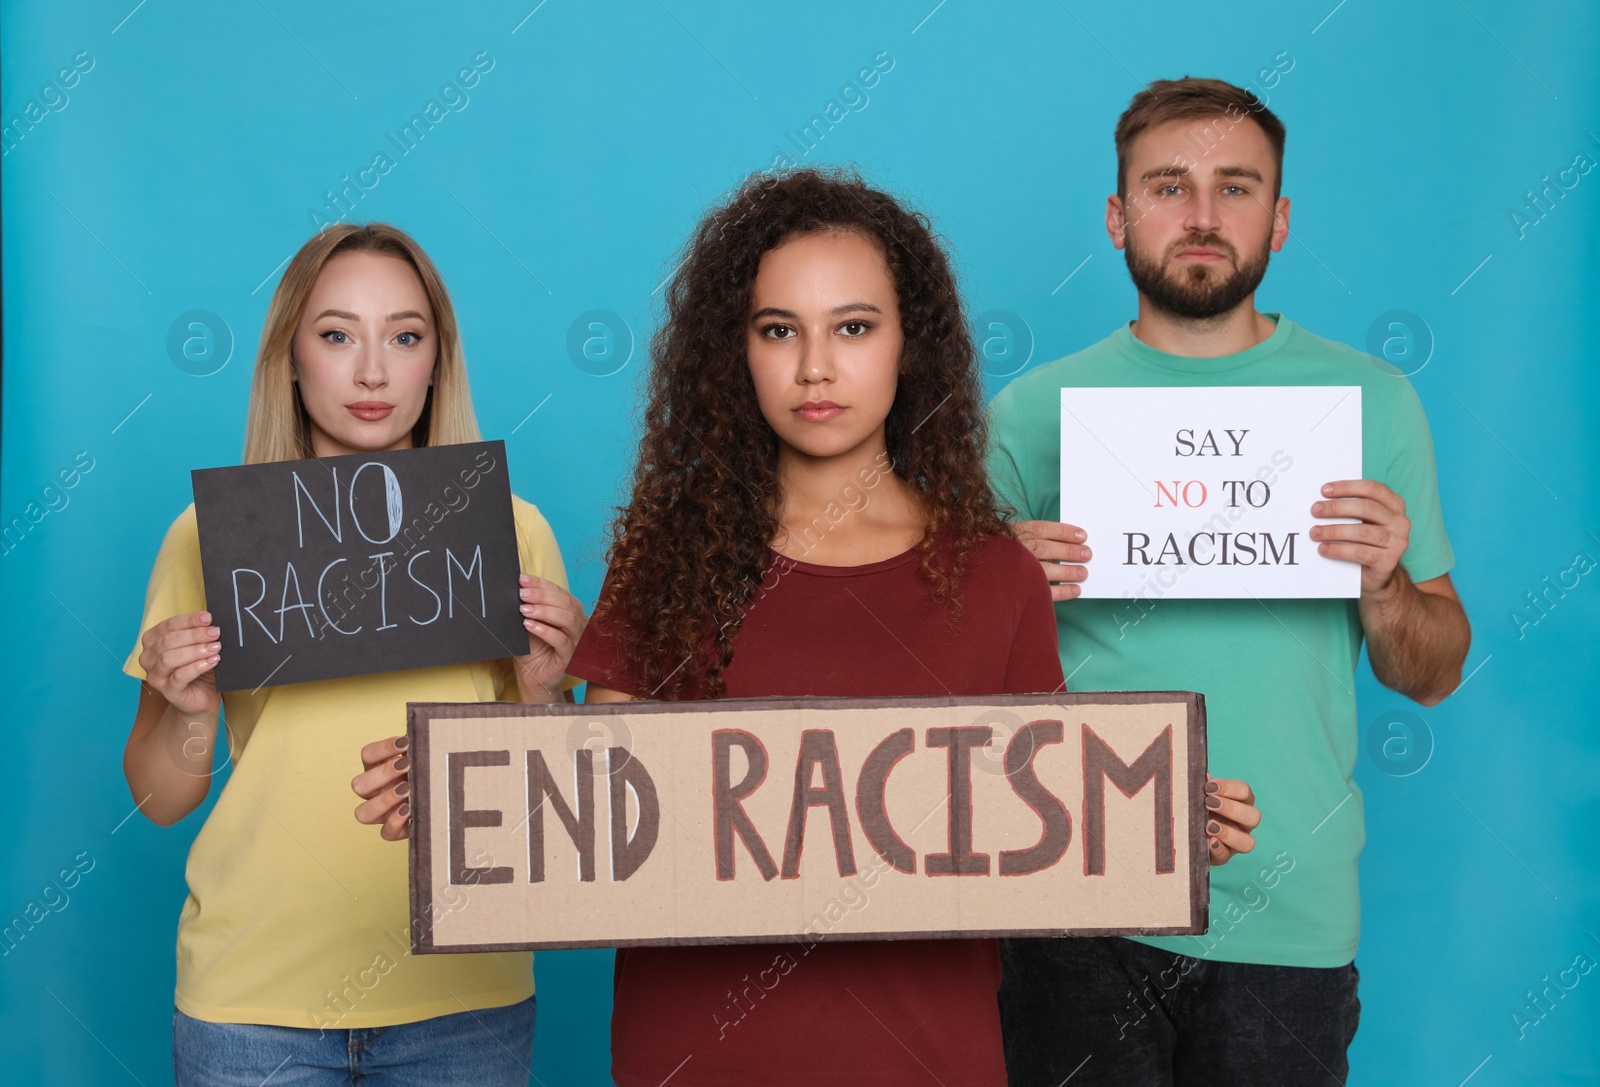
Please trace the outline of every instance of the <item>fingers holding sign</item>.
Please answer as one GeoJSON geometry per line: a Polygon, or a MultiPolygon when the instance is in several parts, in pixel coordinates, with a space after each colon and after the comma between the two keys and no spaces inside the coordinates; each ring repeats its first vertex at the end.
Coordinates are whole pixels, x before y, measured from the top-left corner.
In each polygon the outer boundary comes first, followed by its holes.
{"type": "Polygon", "coordinates": [[[352,780],[352,789],[366,801],[354,809],[357,820],[365,824],[379,825],[383,839],[393,841],[408,838],[410,828],[410,795],[408,740],[404,735],[370,743],[362,749],[361,755],[365,771],[352,780]]]}
{"type": "Polygon", "coordinates": [[[1323,486],[1324,500],[1314,503],[1310,512],[1317,517],[1354,518],[1349,522],[1316,525],[1310,531],[1311,539],[1318,541],[1320,553],[1331,558],[1359,563],[1361,567],[1361,587],[1363,594],[1379,593],[1387,588],[1409,543],[1410,524],[1404,499],[1382,483],[1363,479],[1337,481],[1323,486]]]}
{"type": "Polygon", "coordinates": [[[529,653],[514,658],[524,701],[559,701],[566,669],[587,624],[587,616],[580,601],[563,587],[547,579],[525,574],[519,578],[520,609],[529,640],[529,653]]]}
{"type": "Polygon", "coordinates": [[[174,616],[155,625],[142,635],[139,663],[145,672],[148,685],[179,710],[190,713],[215,712],[220,705],[220,696],[216,690],[214,669],[220,658],[220,629],[212,624],[211,613],[197,612],[174,616]]]}
{"type": "Polygon", "coordinates": [[[1236,780],[1207,778],[1205,803],[1208,810],[1207,834],[1210,863],[1216,865],[1225,863],[1235,855],[1252,851],[1256,842],[1251,833],[1261,822],[1261,812],[1255,806],[1255,796],[1248,783],[1236,780]]]}
{"type": "Polygon", "coordinates": [[[1077,583],[1086,580],[1089,570],[1082,564],[1092,557],[1091,549],[1085,545],[1086,533],[1079,527],[1061,522],[1045,521],[1024,521],[1012,525],[1013,533],[1043,565],[1054,602],[1070,600],[1080,595],[1082,590],[1077,583]]]}

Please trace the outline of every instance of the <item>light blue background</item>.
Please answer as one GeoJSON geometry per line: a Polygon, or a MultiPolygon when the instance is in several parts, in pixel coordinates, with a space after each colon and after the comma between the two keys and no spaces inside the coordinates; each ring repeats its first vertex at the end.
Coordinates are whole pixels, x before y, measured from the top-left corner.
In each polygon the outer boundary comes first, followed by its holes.
{"type": "MultiPolygon", "coordinates": [[[[169,831],[136,816],[119,765],[137,690],[121,673],[162,529],[189,499],[188,469],[238,461],[254,349],[279,266],[313,231],[310,213],[481,50],[496,61],[478,88],[360,201],[356,218],[392,221],[417,236],[447,277],[459,309],[483,432],[509,441],[516,489],[550,516],[585,601],[598,591],[603,530],[632,448],[636,382],[676,250],[703,208],[772,156],[881,50],[895,66],[807,160],[850,161],[929,211],[956,255],[972,312],[1009,311],[1008,328],[987,329],[993,376],[1017,367],[1005,344],[1033,342],[1032,365],[1095,342],[1131,314],[1135,295],[1102,227],[1116,117],[1143,81],[1192,72],[1244,82],[1287,50],[1295,65],[1269,97],[1289,128],[1286,188],[1295,236],[1273,265],[1258,300],[1324,335],[1365,346],[1375,318],[1395,309],[1438,346],[1414,380],[1433,423],[1458,587],[1476,626],[1465,688],[1439,708],[1424,711],[1362,676],[1363,730],[1394,709],[1415,711],[1432,734],[1430,761],[1409,777],[1381,759],[1362,762],[1371,840],[1363,863],[1362,1026],[1352,1054],[1354,1084],[1557,1084],[1600,1082],[1600,971],[1587,975],[1520,1039],[1511,1014],[1581,952],[1600,959],[1600,737],[1595,709],[1600,570],[1588,575],[1520,638],[1511,611],[1584,552],[1600,560],[1595,323],[1600,171],[1586,176],[1519,239],[1511,211],[1582,152],[1600,160],[1600,19],[1592,5],[1501,0],[1130,6],[918,0],[866,4],[598,3],[370,4],[18,3],[4,8],[1,116],[9,123],[56,70],[87,49],[95,67],[4,159],[4,402],[0,518],[9,523],[80,450],[95,467],[0,565],[7,705],[0,765],[0,917],[11,918],[83,850],[95,861],[67,904],[0,959],[0,1060],[14,1083],[168,1083],[173,950],[186,851],[209,806],[169,831]],[[168,325],[190,309],[217,313],[236,341],[229,364],[209,378],[184,373],[167,354],[168,325]],[[604,378],[579,369],[566,348],[569,325],[592,309],[619,314],[638,343],[626,368],[604,378]]],[[[540,954],[536,1076],[544,1084],[602,1082],[607,1065],[610,953],[540,954]]]]}

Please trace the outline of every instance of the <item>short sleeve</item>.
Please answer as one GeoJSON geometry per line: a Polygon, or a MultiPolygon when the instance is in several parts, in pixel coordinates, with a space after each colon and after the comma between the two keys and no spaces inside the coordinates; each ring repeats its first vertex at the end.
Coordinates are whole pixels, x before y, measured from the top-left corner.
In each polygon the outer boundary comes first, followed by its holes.
{"type": "Polygon", "coordinates": [[[1453,550],[1445,530],[1438,487],[1435,453],[1428,422],[1419,398],[1409,382],[1399,379],[1402,385],[1394,408],[1393,443],[1388,464],[1383,466],[1380,480],[1404,499],[1411,526],[1410,542],[1402,560],[1407,572],[1415,582],[1428,581],[1448,573],[1454,564],[1453,550]]]}
{"type": "Polygon", "coordinates": [[[540,511],[532,504],[513,496],[513,508],[518,540],[521,571],[552,581],[567,589],[568,583],[564,564],[554,532],[540,511]]]}
{"type": "Polygon", "coordinates": [[[143,615],[133,647],[123,666],[124,673],[141,680],[147,677],[139,663],[143,634],[154,626],[174,616],[207,610],[195,510],[192,503],[170,526],[159,551],[148,584],[143,615]]]}
{"type": "MultiPolygon", "coordinates": [[[[642,683],[634,671],[626,665],[623,645],[627,632],[625,621],[619,615],[595,615],[591,618],[568,666],[571,676],[588,683],[639,698],[648,697],[642,693],[642,683]]],[[[606,596],[606,585],[599,596],[603,600],[606,596]]]]}
{"type": "Polygon", "coordinates": [[[1020,603],[1015,633],[1007,666],[1004,694],[1054,693],[1064,690],[1065,684],[1058,649],[1056,624],[1049,584],[1041,565],[1022,544],[1010,541],[1017,567],[1014,583],[1020,603]]]}
{"type": "Polygon", "coordinates": [[[1027,425],[1015,405],[1014,384],[1002,390],[991,402],[988,415],[989,448],[987,458],[987,466],[991,487],[1000,503],[1011,508],[1023,519],[1040,519],[1029,502],[1025,484],[1027,457],[1027,425]]]}

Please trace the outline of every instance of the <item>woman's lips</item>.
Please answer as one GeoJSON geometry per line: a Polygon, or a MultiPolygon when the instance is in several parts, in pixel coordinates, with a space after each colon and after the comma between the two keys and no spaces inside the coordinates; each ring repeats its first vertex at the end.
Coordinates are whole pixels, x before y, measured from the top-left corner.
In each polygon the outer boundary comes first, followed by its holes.
{"type": "Polygon", "coordinates": [[[365,421],[379,421],[391,414],[395,406],[386,402],[364,401],[347,404],[347,410],[357,417],[365,421]]]}
{"type": "Polygon", "coordinates": [[[835,403],[826,401],[822,402],[809,402],[794,410],[803,420],[811,422],[821,422],[829,420],[839,415],[844,409],[835,403]]]}

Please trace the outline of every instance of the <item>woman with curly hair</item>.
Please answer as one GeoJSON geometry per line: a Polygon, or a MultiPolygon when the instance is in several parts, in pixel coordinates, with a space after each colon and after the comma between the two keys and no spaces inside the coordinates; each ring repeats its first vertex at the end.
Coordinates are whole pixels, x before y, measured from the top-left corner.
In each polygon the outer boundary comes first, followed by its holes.
{"type": "MultiPolygon", "coordinates": [[[[925,219],[852,175],[807,169],[776,178],[757,175],[704,219],[668,292],[666,318],[653,343],[649,395],[631,500],[615,521],[606,580],[592,620],[567,670],[589,683],[586,702],[774,696],[979,695],[1063,690],[1049,588],[1039,563],[1011,536],[984,474],[984,424],[975,352],[949,262],[925,219]]],[[[1006,1079],[996,998],[1001,969],[995,940],[953,939],[771,945],[628,948],[617,953],[612,1034],[614,1079],[623,1086],[833,1082],[1003,1084],[1006,1079]],[[775,966],[780,980],[751,1008],[729,1003],[728,988],[775,966]]]]}

